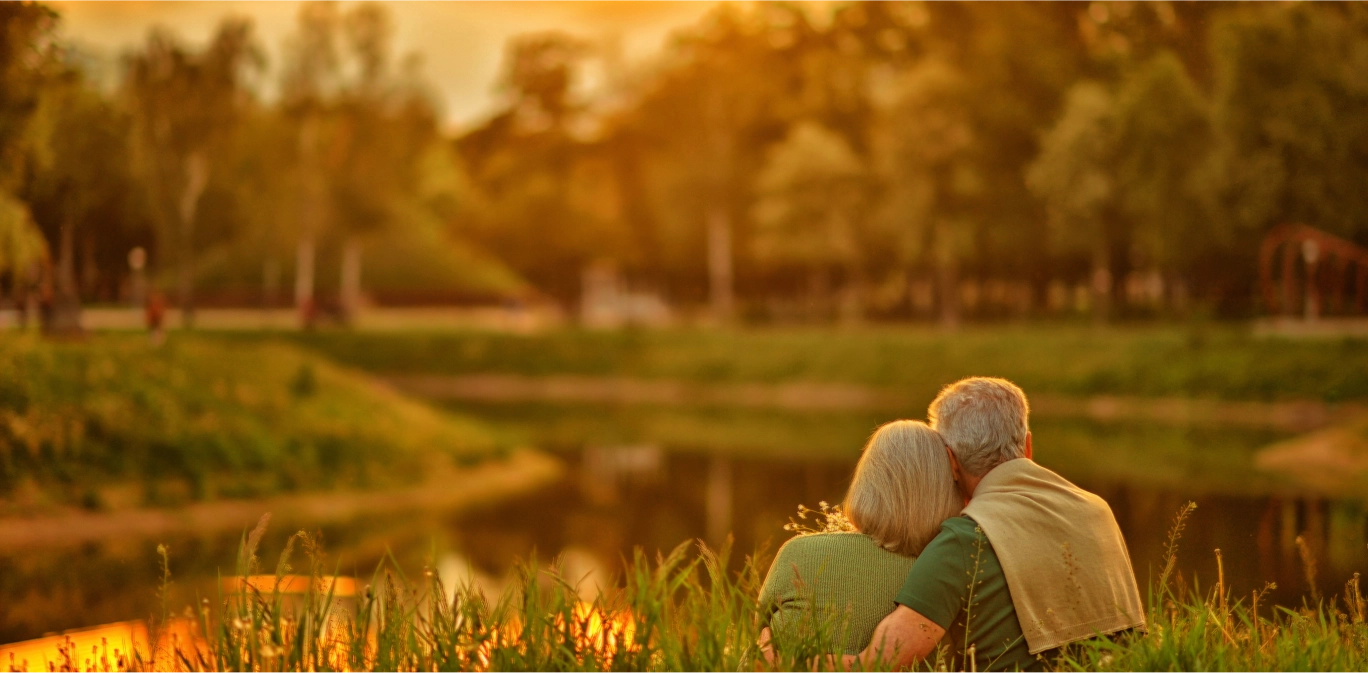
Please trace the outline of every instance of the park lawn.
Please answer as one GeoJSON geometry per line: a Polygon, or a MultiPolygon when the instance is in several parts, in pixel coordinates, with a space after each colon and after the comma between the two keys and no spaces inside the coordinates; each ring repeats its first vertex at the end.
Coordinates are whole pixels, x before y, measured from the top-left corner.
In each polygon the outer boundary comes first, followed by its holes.
{"type": "Polygon", "coordinates": [[[433,464],[474,462],[506,448],[486,427],[470,419],[443,412],[389,390],[362,373],[336,365],[293,345],[260,341],[231,343],[195,335],[173,334],[162,346],[153,346],[144,335],[101,335],[77,342],[56,342],[20,335],[0,337],[0,514],[34,512],[55,506],[78,505],[93,509],[173,504],[218,498],[248,498],[284,492],[337,488],[374,488],[416,482],[433,464]]]}
{"type": "Polygon", "coordinates": [[[326,331],[289,337],[340,362],[382,374],[445,374],[500,373],[524,375],[621,376],[711,383],[808,381],[898,387],[911,397],[929,401],[942,385],[968,375],[1003,376],[1019,383],[1027,392],[1073,396],[1114,395],[1252,400],[1318,400],[1328,402],[1368,399],[1368,340],[1295,340],[1252,337],[1247,327],[1233,325],[1100,327],[1065,324],[974,326],[952,334],[927,327],[878,326],[851,330],[832,328],[759,328],[740,330],[681,330],[597,332],[567,329],[528,335],[481,332],[437,333],[379,333],[326,331]]]}

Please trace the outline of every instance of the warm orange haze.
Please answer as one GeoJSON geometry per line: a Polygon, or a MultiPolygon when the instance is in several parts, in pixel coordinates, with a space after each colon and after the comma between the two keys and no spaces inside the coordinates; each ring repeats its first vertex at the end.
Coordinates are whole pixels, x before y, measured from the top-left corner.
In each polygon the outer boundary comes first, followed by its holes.
{"type": "Polygon", "coordinates": [[[829,2],[813,3],[0,3],[0,669],[765,670],[908,667],[947,670],[1361,670],[1368,666],[1368,608],[1359,585],[1368,560],[1368,10],[1358,4],[829,2]]]}
{"type": "MultiPolygon", "coordinates": [[[[714,3],[666,2],[470,2],[456,3],[388,2],[395,54],[420,53],[425,71],[447,126],[463,128],[496,111],[500,102],[496,86],[506,41],[515,35],[561,29],[588,41],[612,43],[623,59],[633,64],[656,56],[673,31],[699,20],[714,3]]],[[[76,44],[112,61],[145,41],[148,31],[159,25],[171,29],[188,42],[202,46],[209,41],[224,16],[242,16],[251,19],[260,49],[272,63],[279,64],[295,29],[300,2],[118,2],[57,2],[50,5],[62,15],[62,34],[76,44]]],[[[274,91],[276,82],[262,81],[264,92],[274,91]]],[[[117,68],[110,68],[101,74],[117,79],[117,68]]],[[[593,87],[597,79],[580,83],[593,87]]]]}

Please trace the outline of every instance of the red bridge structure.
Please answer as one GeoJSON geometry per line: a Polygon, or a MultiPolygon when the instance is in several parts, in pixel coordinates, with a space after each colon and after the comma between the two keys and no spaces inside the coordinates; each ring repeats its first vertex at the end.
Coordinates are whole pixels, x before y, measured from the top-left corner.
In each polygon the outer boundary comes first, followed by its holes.
{"type": "Polygon", "coordinates": [[[1264,300],[1270,312],[1290,317],[1296,314],[1299,307],[1305,320],[1314,322],[1326,309],[1337,314],[1363,314],[1368,300],[1368,250],[1350,241],[1303,224],[1282,224],[1270,231],[1261,244],[1259,259],[1260,284],[1264,300]],[[1275,279],[1274,265],[1280,256],[1281,282],[1275,279]]]}

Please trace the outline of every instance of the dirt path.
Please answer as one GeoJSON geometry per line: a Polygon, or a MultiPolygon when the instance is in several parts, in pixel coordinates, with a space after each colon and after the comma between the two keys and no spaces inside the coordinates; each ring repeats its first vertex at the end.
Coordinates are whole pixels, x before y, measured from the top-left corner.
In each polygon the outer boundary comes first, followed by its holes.
{"type": "Polygon", "coordinates": [[[95,540],[127,537],[150,538],[189,531],[202,532],[249,529],[263,513],[271,512],[276,521],[307,521],[310,525],[347,520],[365,514],[428,510],[454,511],[494,502],[528,492],[558,479],[562,472],[562,464],[551,456],[531,451],[519,451],[504,460],[491,461],[472,468],[432,475],[425,483],[404,489],[364,492],[328,492],[274,497],[258,500],[232,500],[198,503],[174,509],[137,509],[109,512],[70,511],[41,517],[0,519],[0,548],[60,546],[95,540]]]}
{"type": "MultiPolygon", "coordinates": [[[[493,374],[456,376],[422,375],[384,377],[389,383],[408,393],[436,400],[461,400],[487,402],[558,402],[676,406],[725,406],[805,411],[870,410],[919,415],[926,400],[918,400],[896,389],[846,384],[808,383],[764,384],[702,384],[673,380],[564,376],[531,377],[493,374]]],[[[1087,418],[1097,420],[1137,420],[1167,423],[1207,423],[1267,427],[1299,432],[1321,428],[1368,411],[1360,404],[1329,405],[1319,401],[1245,402],[1175,398],[1150,398],[1107,396],[1078,398],[1041,394],[1030,395],[1032,411],[1043,416],[1087,418]]]]}

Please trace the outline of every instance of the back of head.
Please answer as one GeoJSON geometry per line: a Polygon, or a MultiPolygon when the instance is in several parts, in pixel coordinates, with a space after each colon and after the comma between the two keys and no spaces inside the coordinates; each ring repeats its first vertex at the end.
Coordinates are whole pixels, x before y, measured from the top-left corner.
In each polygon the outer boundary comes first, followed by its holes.
{"type": "Polygon", "coordinates": [[[1029,410],[1026,398],[1020,388],[1005,379],[973,376],[945,387],[930,405],[928,416],[931,424],[944,438],[965,471],[972,476],[980,476],[1002,463],[1025,456],[1025,448],[1029,410]]]}
{"type": "Polygon", "coordinates": [[[963,502],[953,482],[953,476],[942,438],[926,424],[918,421],[901,420],[885,424],[875,431],[866,445],[855,471],[845,502],[845,509],[852,523],[886,549],[907,556],[917,555],[937,533],[942,522],[960,512],[963,502]]]}

